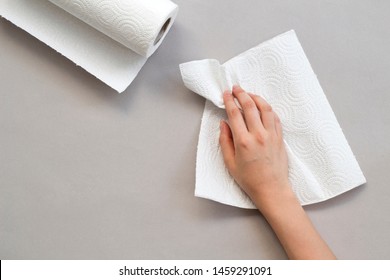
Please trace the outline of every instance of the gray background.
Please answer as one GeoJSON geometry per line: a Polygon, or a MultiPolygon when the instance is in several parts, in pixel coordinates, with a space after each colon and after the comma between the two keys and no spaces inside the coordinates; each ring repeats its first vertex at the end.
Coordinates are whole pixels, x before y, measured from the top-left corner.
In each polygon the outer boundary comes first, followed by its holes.
{"type": "Polygon", "coordinates": [[[389,95],[390,37],[389,1],[344,1],[175,0],[181,6],[177,21],[160,48],[147,63],[131,86],[120,95],[39,41],[2,18],[0,25],[0,259],[282,259],[286,256],[269,226],[257,211],[240,209],[194,197],[196,147],[204,100],[185,88],[181,80],[178,64],[196,59],[217,58],[222,62],[274,36],[291,29],[295,30],[367,179],[367,184],[328,201],[305,208],[320,232],[340,259],[390,259],[390,253],[390,174],[389,170],[390,158],[390,99],[389,95]]]}

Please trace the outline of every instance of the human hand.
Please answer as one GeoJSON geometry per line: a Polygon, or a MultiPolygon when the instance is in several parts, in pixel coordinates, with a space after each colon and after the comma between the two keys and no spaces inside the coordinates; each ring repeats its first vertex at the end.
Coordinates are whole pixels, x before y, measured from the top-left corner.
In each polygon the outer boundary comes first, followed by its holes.
{"type": "Polygon", "coordinates": [[[224,159],[225,164],[229,172],[240,186],[257,206],[264,206],[264,203],[271,203],[280,195],[286,193],[291,194],[292,192],[288,179],[288,161],[282,135],[282,130],[280,119],[269,104],[262,98],[246,92],[240,86],[234,86],[232,92],[226,91],[224,94],[224,99],[229,125],[225,121],[221,121],[220,143],[224,159]],[[234,98],[237,99],[242,109],[242,112],[235,102],[234,98]]]}
{"type": "Polygon", "coordinates": [[[238,86],[234,86],[232,92],[224,92],[224,99],[229,125],[225,122],[221,121],[220,143],[226,167],[236,181],[263,214],[275,232],[290,259],[335,259],[335,256],[316,230],[294,194],[288,180],[288,160],[283,140],[280,120],[269,104],[262,98],[246,92],[238,86]],[[239,102],[242,112],[235,102],[235,97],[239,102]]]}

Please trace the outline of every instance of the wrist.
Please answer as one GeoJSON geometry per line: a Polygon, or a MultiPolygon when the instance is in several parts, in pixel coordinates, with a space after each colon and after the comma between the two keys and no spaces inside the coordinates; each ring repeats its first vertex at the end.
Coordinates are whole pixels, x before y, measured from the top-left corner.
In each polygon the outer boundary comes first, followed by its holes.
{"type": "Polygon", "coordinates": [[[288,181],[285,183],[280,183],[275,185],[267,186],[267,188],[263,188],[263,190],[258,192],[252,196],[252,200],[261,213],[265,216],[290,208],[293,205],[300,205],[288,181]]]}

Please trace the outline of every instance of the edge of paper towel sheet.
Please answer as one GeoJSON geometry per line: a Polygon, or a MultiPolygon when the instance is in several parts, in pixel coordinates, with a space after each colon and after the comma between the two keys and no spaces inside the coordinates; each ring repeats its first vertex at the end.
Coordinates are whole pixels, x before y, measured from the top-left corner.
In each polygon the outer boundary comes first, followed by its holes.
{"type": "MultiPolygon", "coordinates": [[[[75,17],[58,7],[49,1],[32,0],[28,1],[14,0],[0,0],[0,16],[28,33],[74,63],[104,83],[120,93],[126,90],[136,77],[148,59],[141,56],[107,36],[101,33],[75,17]],[[78,40],[81,36],[84,40],[78,40]],[[56,35],[61,33],[62,37],[56,35]]],[[[176,18],[172,18],[170,25],[164,35],[160,40],[163,41],[176,18]]],[[[176,15],[178,10],[177,6],[176,15]]]]}
{"type": "MultiPolygon", "coordinates": [[[[309,202],[301,202],[302,206],[323,202],[345,193],[353,189],[363,185],[368,182],[363,173],[362,174],[362,180],[357,183],[350,186],[346,186],[343,190],[332,194],[327,196],[312,200],[309,202]]],[[[191,63],[198,62],[214,60],[216,62],[220,65],[224,64],[238,56],[250,50],[251,49],[260,47],[266,44],[270,41],[287,34],[292,33],[296,36],[295,30],[291,29],[291,30],[285,32],[271,38],[253,47],[234,56],[221,64],[218,59],[207,59],[197,60],[180,64],[179,67],[182,75],[183,74],[183,70],[186,65],[191,63]]],[[[197,188],[195,188],[194,195],[197,197],[206,199],[218,202],[226,205],[230,205],[239,207],[245,209],[256,209],[256,207],[253,203],[248,197],[249,202],[247,204],[243,204],[239,206],[231,204],[231,201],[227,201],[222,199],[215,200],[215,197],[209,196],[204,193],[197,192],[197,188]]],[[[203,124],[204,112],[206,109],[208,103],[212,104],[217,107],[221,109],[225,108],[224,104],[222,104],[217,100],[212,97],[214,96],[209,96],[198,93],[206,99],[201,121],[203,124]]],[[[197,151],[199,148],[199,140],[201,135],[199,133],[197,151]]],[[[326,101],[330,104],[325,94],[324,95],[326,101]]],[[[352,154],[356,161],[357,161],[355,156],[351,150],[352,154]]],[[[309,59],[308,61],[311,68],[312,68],[309,59]]],[[[198,168],[198,164],[196,164],[196,169],[198,168]]],[[[333,113],[334,115],[333,109],[330,107],[333,113]]],[[[233,84],[228,86],[233,87],[233,84]]],[[[198,155],[196,160],[198,162],[198,155]]],[[[347,142],[347,143],[349,147],[349,143],[347,142]]],[[[229,88],[224,89],[228,90],[229,88]]]]}
{"type": "MultiPolygon", "coordinates": [[[[252,203],[254,202],[250,201],[252,205],[242,205],[238,206],[232,205],[230,201],[225,201],[227,200],[219,199],[217,202],[214,197],[209,196],[202,194],[197,193],[195,188],[194,194],[196,197],[213,201],[226,205],[238,207],[244,209],[252,210],[258,208],[252,203]]],[[[310,205],[327,201],[354,189],[362,186],[367,183],[366,179],[359,184],[360,185],[348,187],[342,191],[338,193],[328,197],[319,199],[317,200],[313,200],[310,202],[304,203],[306,202],[300,203],[302,206],[306,206],[310,205]]]]}

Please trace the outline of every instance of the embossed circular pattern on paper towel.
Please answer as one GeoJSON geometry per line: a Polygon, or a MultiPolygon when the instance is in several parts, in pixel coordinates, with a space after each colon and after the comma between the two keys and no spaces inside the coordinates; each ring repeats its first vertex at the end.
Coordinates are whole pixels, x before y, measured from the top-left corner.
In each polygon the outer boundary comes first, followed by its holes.
{"type": "Polygon", "coordinates": [[[322,120],[315,128],[315,132],[313,133],[311,138],[312,144],[319,151],[324,151],[326,147],[330,144],[335,143],[335,137],[340,135],[340,129],[337,124],[328,120],[322,120]]]}
{"type": "Polygon", "coordinates": [[[184,82],[187,83],[191,83],[193,87],[191,89],[195,92],[199,93],[203,93],[205,98],[212,99],[212,95],[208,93],[210,92],[209,88],[211,88],[209,79],[204,79],[204,78],[208,73],[203,70],[203,68],[199,67],[194,67],[193,71],[192,71],[191,75],[186,76],[186,74],[182,72],[182,77],[184,82]],[[193,79],[194,80],[200,81],[196,83],[192,83],[193,79]]]}
{"type": "Polygon", "coordinates": [[[240,85],[250,92],[255,86],[257,77],[260,75],[260,68],[258,64],[254,53],[250,53],[247,57],[237,57],[234,61],[233,67],[232,67],[237,74],[236,78],[240,81],[240,85]]]}
{"type": "Polygon", "coordinates": [[[293,36],[279,36],[274,38],[274,40],[266,42],[267,46],[271,46],[272,49],[279,53],[283,56],[292,56],[301,55],[301,50],[303,49],[299,46],[301,44],[297,45],[297,41],[295,37],[293,36]]]}
{"type": "Polygon", "coordinates": [[[68,1],[60,1],[58,2],[63,2],[64,5],[66,5],[70,6],[72,10],[79,11],[80,14],[90,14],[86,11],[88,11],[88,2],[80,1],[72,1],[66,0],[68,1]]]}
{"type": "Polygon", "coordinates": [[[261,69],[265,76],[266,75],[272,73],[279,73],[280,70],[285,68],[286,64],[284,57],[285,56],[282,56],[272,48],[267,48],[265,47],[260,50],[262,51],[257,51],[257,57],[258,65],[260,65],[261,69]]]}
{"type": "Polygon", "coordinates": [[[296,107],[293,109],[298,110],[303,107],[308,105],[308,104],[312,103],[312,101],[308,95],[303,93],[305,92],[302,89],[302,84],[298,81],[286,79],[286,81],[282,84],[283,88],[281,89],[283,92],[283,96],[286,101],[289,105],[289,106],[296,107]]]}
{"type": "Polygon", "coordinates": [[[303,84],[303,92],[311,98],[315,99],[316,100],[320,99],[324,99],[324,94],[318,81],[315,77],[315,74],[313,73],[306,77],[302,80],[303,84]]]}
{"type": "Polygon", "coordinates": [[[304,135],[300,135],[297,133],[288,133],[288,131],[284,133],[284,137],[286,141],[291,148],[297,156],[304,159],[306,158],[310,158],[318,151],[315,146],[313,146],[311,142],[310,133],[305,133],[304,135]]]}
{"type": "Polygon", "coordinates": [[[343,150],[339,145],[333,144],[334,145],[329,144],[327,148],[327,154],[329,159],[332,160],[332,165],[338,166],[340,163],[340,165],[344,165],[347,159],[347,154],[344,148],[343,150]]]}
{"type": "Polygon", "coordinates": [[[117,2],[116,6],[121,13],[122,14],[128,13],[128,16],[126,18],[122,18],[118,20],[116,28],[118,30],[122,30],[124,31],[117,35],[127,35],[123,36],[123,40],[129,41],[130,40],[132,44],[137,46],[138,52],[148,49],[150,42],[154,41],[156,34],[153,30],[155,27],[147,23],[146,19],[152,17],[153,15],[144,10],[137,9],[132,7],[125,9],[127,1],[122,1],[117,2]],[[131,17],[131,21],[127,20],[131,17]],[[135,33],[139,36],[134,36],[135,33]],[[132,11],[130,15],[129,11],[132,11]]]}
{"type": "Polygon", "coordinates": [[[115,22],[118,18],[119,11],[115,10],[113,5],[107,2],[101,2],[97,5],[97,9],[98,13],[95,16],[97,22],[109,30],[110,30],[115,28],[112,27],[117,25],[115,22]],[[105,12],[100,12],[103,11],[105,12]]]}
{"type": "Polygon", "coordinates": [[[288,54],[286,57],[287,67],[285,71],[292,78],[296,77],[303,78],[308,75],[307,74],[308,70],[307,65],[308,63],[303,51],[297,50],[296,53],[292,54],[288,54]]]}
{"type": "MultiPolygon", "coordinates": [[[[89,0],[49,0],[52,2],[111,38],[142,56],[147,57],[151,55],[157,46],[155,40],[161,28],[166,22],[168,14],[167,7],[161,4],[157,1],[127,0],[97,0],[93,1],[89,0]]],[[[175,8],[172,4],[171,9],[175,8]]],[[[166,0],[165,4],[169,3],[166,0]]]]}
{"type": "Polygon", "coordinates": [[[344,187],[348,187],[348,180],[349,182],[348,176],[345,172],[341,172],[339,171],[333,170],[333,172],[329,172],[327,177],[325,183],[328,187],[328,189],[327,190],[331,192],[337,192],[343,189],[344,187]]]}
{"type": "Polygon", "coordinates": [[[138,6],[130,5],[127,1],[113,0],[100,0],[97,6],[99,11],[96,15],[96,21],[106,28],[110,32],[111,36],[118,40],[125,45],[132,48],[135,51],[139,53],[148,48],[148,41],[150,42],[153,38],[149,37],[150,27],[146,23],[146,19],[151,15],[147,14],[141,14],[146,12],[140,10],[138,6]],[[126,9],[122,8],[124,5],[130,6],[126,9]]]}
{"type": "Polygon", "coordinates": [[[285,102],[282,101],[284,100],[278,100],[278,101],[273,103],[272,105],[273,109],[277,114],[281,121],[283,125],[283,129],[285,130],[289,130],[288,127],[289,121],[291,118],[291,113],[292,109],[290,107],[286,106],[285,107],[285,102]]]}
{"type": "Polygon", "coordinates": [[[327,171],[327,167],[328,163],[324,156],[320,153],[317,152],[312,154],[312,156],[306,159],[308,163],[313,170],[318,170],[317,175],[320,179],[318,180],[323,182],[322,177],[323,179],[327,171]]]}
{"type": "Polygon", "coordinates": [[[318,110],[314,103],[313,102],[309,102],[304,106],[303,106],[298,109],[292,110],[291,121],[293,125],[293,130],[298,133],[306,133],[308,132],[316,125],[317,121],[317,116],[318,110]]]}
{"type": "Polygon", "coordinates": [[[279,75],[274,74],[272,75],[264,75],[263,78],[263,84],[265,88],[266,94],[271,96],[269,97],[275,99],[280,97],[277,96],[280,96],[280,84],[282,83],[283,77],[279,75]]]}
{"type": "Polygon", "coordinates": [[[294,182],[295,187],[293,189],[294,192],[301,203],[305,204],[312,200],[313,200],[313,194],[308,186],[308,182],[306,181],[305,177],[301,176],[302,172],[301,170],[296,169],[296,168],[293,164],[293,166],[289,168],[289,178],[290,182],[294,182]]]}

